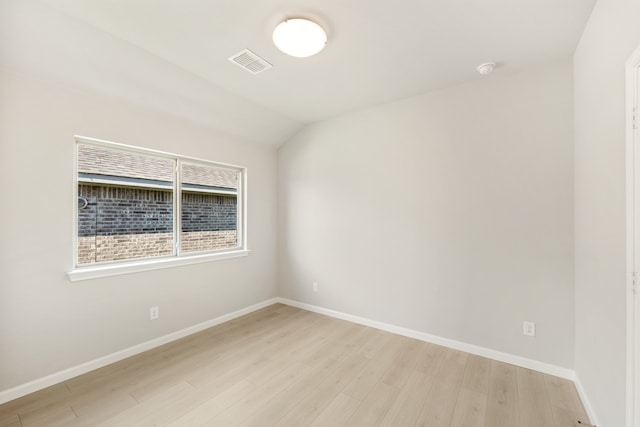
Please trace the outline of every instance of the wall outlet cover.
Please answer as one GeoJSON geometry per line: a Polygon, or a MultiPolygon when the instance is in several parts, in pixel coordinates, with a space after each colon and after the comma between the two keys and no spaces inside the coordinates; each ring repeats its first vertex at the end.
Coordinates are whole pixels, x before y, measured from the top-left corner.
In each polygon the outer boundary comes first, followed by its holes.
{"type": "Polygon", "coordinates": [[[526,336],[530,336],[534,337],[536,335],[536,331],[535,322],[528,321],[524,321],[523,324],[523,334],[526,336]]]}

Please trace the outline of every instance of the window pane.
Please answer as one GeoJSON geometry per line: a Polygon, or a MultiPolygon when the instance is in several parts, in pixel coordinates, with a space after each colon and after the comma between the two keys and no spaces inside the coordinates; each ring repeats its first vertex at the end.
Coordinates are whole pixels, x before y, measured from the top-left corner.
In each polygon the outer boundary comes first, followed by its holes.
{"type": "Polygon", "coordinates": [[[181,169],[181,185],[182,189],[181,210],[181,251],[187,252],[207,251],[234,248],[238,246],[237,228],[238,210],[237,201],[239,177],[240,173],[238,170],[199,164],[183,163],[181,169]]]}
{"type": "Polygon", "coordinates": [[[174,255],[173,221],[173,176],[176,165],[176,160],[157,157],[104,147],[78,143],[78,265],[85,265],[94,263],[174,255]]]}

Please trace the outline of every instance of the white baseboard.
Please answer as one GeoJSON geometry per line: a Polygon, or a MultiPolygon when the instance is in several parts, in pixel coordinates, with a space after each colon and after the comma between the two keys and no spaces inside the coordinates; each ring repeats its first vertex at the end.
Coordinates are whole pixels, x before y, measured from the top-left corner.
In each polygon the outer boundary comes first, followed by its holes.
{"type": "Polygon", "coordinates": [[[260,309],[277,303],[279,299],[273,298],[253,305],[183,329],[151,340],[134,346],[64,370],[47,376],[6,390],[0,391],[0,404],[7,402],[72,378],[119,361],[132,356],[209,328],[247,314],[260,309]]]}
{"type": "Polygon", "coordinates": [[[599,421],[596,416],[595,412],[585,391],[578,375],[576,373],[574,381],[575,386],[579,395],[591,424],[598,426],[601,425],[599,421]]]}
{"type": "Polygon", "coordinates": [[[404,336],[439,345],[469,353],[481,356],[555,376],[571,380],[575,380],[575,373],[573,370],[519,356],[490,349],[417,331],[385,323],[308,304],[284,298],[276,298],[277,302],[321,314],[382,330],[404,336]]]}

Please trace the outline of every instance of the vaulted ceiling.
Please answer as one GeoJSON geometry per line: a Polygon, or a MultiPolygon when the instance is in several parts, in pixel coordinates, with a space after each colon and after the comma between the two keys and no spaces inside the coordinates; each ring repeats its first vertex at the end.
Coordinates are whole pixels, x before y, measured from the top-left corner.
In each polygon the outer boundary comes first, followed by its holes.
{"type": "Polygon", "coordinates": [[[379,104],[481,78],[475,67],[482,62],[493,61],[499,65],[494,73],[505,73],[572,54],[596,0],[362,0],[56,0],[4,0],[1,6],[0,65],[49,73],[113,94],[157,104],[168,111],[183,102],[180,112],[192,119],[212,124],[231,134],[250,140],[276,146],[305,124],[379,104]],[[307,17],[321,24],[328,32],[328,44],[321,53],[306,59],[292,58],[277,50],[270,39],[274,27],[287,17],[307,17]],[[274,65],[270,70],[254,75],[231,63],[229,57],[247,47],[274,65]]]}

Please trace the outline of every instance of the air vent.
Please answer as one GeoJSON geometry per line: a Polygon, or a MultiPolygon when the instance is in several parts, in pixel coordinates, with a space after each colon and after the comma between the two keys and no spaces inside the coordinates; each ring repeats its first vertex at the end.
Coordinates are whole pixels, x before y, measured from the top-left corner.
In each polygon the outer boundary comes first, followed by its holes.
{"type": "Polygon", "coordinates": [[[247,49],[245,49],[240,52],[230,57],[229,60],[239,66],[243,68],[253,74],[257,74],[272,67],[272,65],[265,60],[254,53],[247,49]]]}

